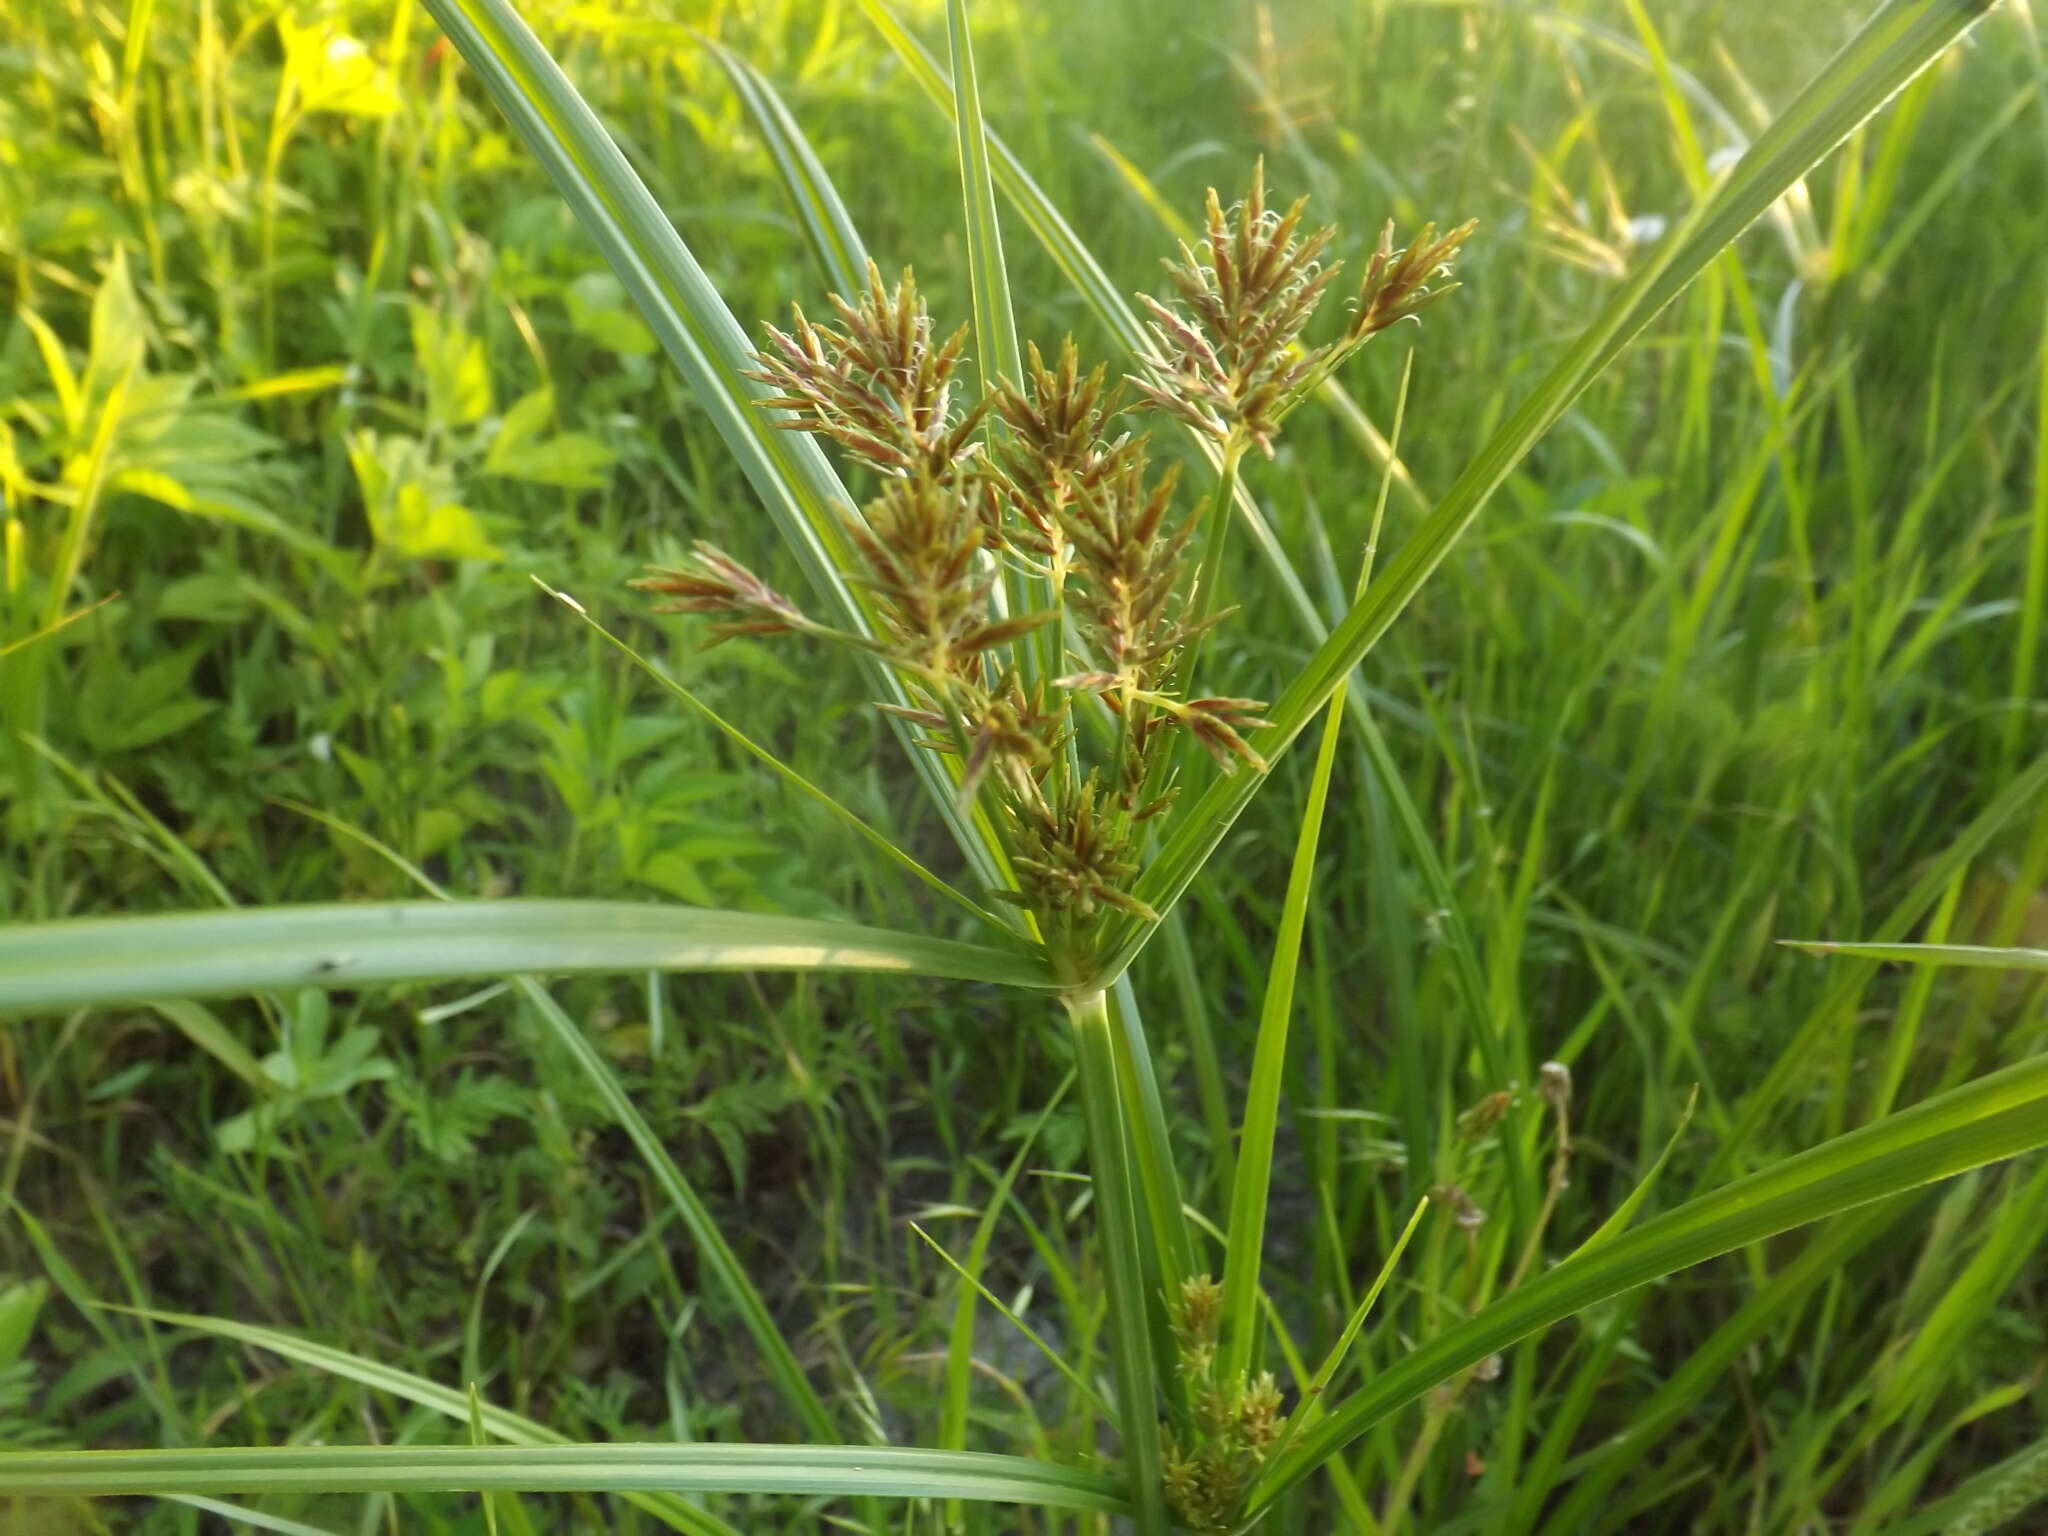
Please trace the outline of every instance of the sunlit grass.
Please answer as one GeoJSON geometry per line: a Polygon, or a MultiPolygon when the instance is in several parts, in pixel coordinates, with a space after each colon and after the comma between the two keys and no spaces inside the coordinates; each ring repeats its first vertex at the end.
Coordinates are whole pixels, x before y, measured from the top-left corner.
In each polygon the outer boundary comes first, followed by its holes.
{"type": "MultiPolygon", "coordinates": [[[[259,952],[228,938],[182,957],[257,1002],[178,1002],[116,928],[0,935],[0,989],[68,1008],[96,994],[96,934],[123,946],[134,1003],[34,1016],[0,1042],[0,1432],[11,1446],[841,1439],[1025,1454],[1038,1467],[1090,1465],[1051,1499],[1116,1503],[1119,1309],[1177,1273],[1227,1278],[1234,1359],[1304,1386],[1330,1361],[1321,1422],[1286,1444],[1345,1451],[1307,1481],[1281,1465],[1269,1529],[1934,1529],[2036,1485],[2028,1305],[2048,1187],[2036,1159],[1888,1193],[2039,1140],[2026,1065],[2041,1044],[2047,872],[2040,593],[2048,563],[2038,41],[2015,6],[1780,200],[1659,315],[1686,213],[1850,31],[1855,15],[1361,3],[1168,18],[1145,4],[973,9],[976,76],[998,147],[963,183],[961,102],[872,7],[720,16],[721,60],[682,25],[705,17],[536,11],[543,34],[702,267],[637,319],[479,86],[420,12],[341,8],[290,37],[264,12],[17,8],[34,89],[0,90],[0,902],[15,921],[319,900],[627,896],[734,926],[633,940],[563,907],[542,948],[485,919],[472,953],[426,944],[378,970],[373,926],[259,952]],[[1265,154],[1274,183],[1312,192],[1356,273],[1380,218],[1484,217],[1463,280],[1417,353],[1398,471],[1381,487],[1402,367],[1384,344],[1245,462],[1256,518],[1218,548],[1233,602],[1203,665],[1230,694],[1280,698],[1288,736],[1348,697],[1341,733],[1188,800],[1140,895],[1173,922],[1069,1041],[1058,1010],[1029,996],[810,974],[817,939],[864,933],[860,966],[1024,979],[1032,957],[974,910],[1002,881],[950,784],[919,784],[858,666],[636,626],[627,576],[711,537],[794,591],[842,561],[833,469],[751,433],[717,358],[794,298],[915,258],[935,311],[1096,354],[1131,341],[1130,293],[1156,287],[1172,221],[1265,154]],[[1703,1211],[1737,1252],[1521,1337],[1633,1277],[1719,1250],[1657,1241],[1703,1211]],[[530,572],[688,682],[683,701],[557,604],[530,572]],[[620,981],[489,982],[509,965],[651,969],[620,981]],[[1107,1146],[1139,1273],[1101,1247],[1107,1146]],[[1260,1266],[1219,1245],[1235,1204],[1263,1203],[1260,1266]],[[660,966],[802,964],[795,979],[659,978],[660,966]],[[1411,1244],[1350,1345],[1345,1327],[1426,1194],[1411,1244]],[[1346,619],[1361,550],[1376,540],[1369,617],[1346,619]],[[1064,1372],[1009,1330],[1003,1308],[1060,1351],[1064,1372]]],[[[1105,1528],[971,1503],[993,1482],[902,1513],[886,1480],[791,1447],[746,1462],[752,1485],[874,1498],[493,1499],[539,1529],[1105,1528]]],[[[285,1529],[478,1519],[461,1497],[322,1480],[317,1457],[250,1501],[285,1529]]],[[[1901,4],[1887,14],[1937,40],[1965,11],[1901,4]]],[[[948,65],[944,8],[908,10],[948,65]]]]}

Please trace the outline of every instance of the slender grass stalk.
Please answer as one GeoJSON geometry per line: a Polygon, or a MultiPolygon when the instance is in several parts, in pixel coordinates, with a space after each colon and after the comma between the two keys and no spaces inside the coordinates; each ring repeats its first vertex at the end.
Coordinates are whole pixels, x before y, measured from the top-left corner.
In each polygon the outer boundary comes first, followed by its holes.
{"type": "Polygon", "coordinates": [[[1161,1443],[1156,1404],[1161,1364],[1155,1353],[1153,1315],[1162,1304],[1147,1291],[1139,1221],[1139,1178],[1123,1114],[1116,1047],[1106,994],[1098,992],[1067,997],[1088,1138],[1092,1182],[1107,1285],[1112,1373],[1121,1423],[1128,1494],[1139,1536],[1164,1536],[1168,1526],[1163,1486],[1160,1480],[1161,1443]]]}
{"type": "Polygon", "coordinates": [[[2036,445],[2027,562],[2013,662],[2012,711],[2005,728],[2005,754],[2007,771],[2017,765],[2030,721],[2039,729],[2043,710],[2035,694],[2035,677],[2043,647],[2043,610],[2048,608],[2048,321],[2044,321],[2040,345],[2036,445]]]}
{"type": "MultiPolygon", "coordinates": [[[[471,1413],[468,1394],[403,1370],[285,1332],[237,1320],[173,1312],[145,1311],[136,1314],[195,1336],[213,1337],[263,1351],[438,1413],[451,1421],[467,1421],[471,1413]]],[[[632,1491],[621,1496],[685,1536],[737,1536],[730,1525],[675,1494],[632,1491]]],[[[549,1426],[486,1401],[479,1401],[475,1414],[490,1437],[515,1445],[561,1447],[575,1443],[549,1426]]],[[[123,1312],[131,1309],[108,1307],[104,1311],[123,1312]]]]}
{"type": "MultiPolygon", "coordinates": [[[[1223,1286],[1224,1381],[1247,1378],[1256,1361],[1258,1297],[1274,1151],[1294,996],[1321,832],[1343,723],[1346,690],[1332,693],[1299,825],[1261,1010],[1231,1197],[1223,1286]]],[[[1352,596],[1355,603],[1370,583],[1406,410],[1413,360],[1412,351],[1404,362],[1389,453],[1352,596]]]]}
{"type": "Polygon", "coordinates": [[[1259,1278],[1264,1251],[1267,1209],[1273,1178],[1273,1159],[1295,988],[1320,836],[1341,730],[1345,696],[1341,689],[1331,697],[1302,815],[1261,1008],[1231,1198],[1223,1284],[1224,1325],[1223,1379],[1234,1380],[1251,1372],[1257,1355],[1259,1278]]]}

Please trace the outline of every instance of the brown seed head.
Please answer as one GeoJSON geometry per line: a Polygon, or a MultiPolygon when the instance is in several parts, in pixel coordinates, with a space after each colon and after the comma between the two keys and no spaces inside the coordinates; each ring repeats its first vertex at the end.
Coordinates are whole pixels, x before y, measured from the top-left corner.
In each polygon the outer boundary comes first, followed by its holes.
{"type": "Polygon", "coordinates": [[[759,404],[792,412],[781,427],[833,437],[857,458],[883,473],[946,476],[972,449],[974,431],[986,409],[985,401],[955,415],[953,385],[968,331],[964,325],[943,342],[935,342],[931,318],[907,268],[893,289],[886,288],[874,263],[868,263],[866,288],[856,303],[831,295],[839,326],[814,323],[793,305],[790,331],[765,326],[766,342],[754,355],[759,367],[746,375],[778,391],[759,404]]]}
{"type": "Polygon", "coordinates": [[[1207,198],[1205,234],[1196,251],[1183,246],[1180,261],[1166,263],[1179,303],[1145,298],[1155,345],[1145,360],[1151,376],[1132,383],[1153,404],[1220,440],[1237,433],[1270,454],[1280,410],[1320,360],[1320,350],[1290,351],[1316,311],[1338,269],[1320,260],[1335,234],[1329,226],[1302,233],[1305,198],[1281,213],[1266,207],[1261,160],[1243,201],[1226,212],[1212,188],[1207,198]]]}
{"type": "Polygon", "coordinates": [[[630,583],[635,588],[668,596],[674,600],[656,605],[656,612],[681,612],[715,617],[708,647],[738,635],[765,635],[812,627],[797,605],[729,556],[700,539],[679,568],[658,569],[630,583]]]}
{"type": "Polygon", "coordinates": [[[1434,224],[1427,224],[1407,247],[1397,252],[1392,246],[1394,226],[1391,219],[1383,228],[1360,287],[1346,335],[1353,345],[1407,318],[1458,288],[1456,283],[1428,286],[1449,275],[1462,243],[1477,229],[1477,221],[1468,221],[1439,237],[1434,224]]]}

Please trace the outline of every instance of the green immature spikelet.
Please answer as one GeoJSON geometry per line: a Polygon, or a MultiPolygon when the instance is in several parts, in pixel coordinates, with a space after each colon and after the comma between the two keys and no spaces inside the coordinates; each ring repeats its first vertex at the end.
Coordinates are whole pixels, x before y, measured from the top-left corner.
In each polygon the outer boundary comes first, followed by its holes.
{"type": "MultiPolygon", "coordinates": [[[[1263,771],[1261,703],[1194,687],[1200,636],[1230,613],[1200,586],[1188,553],[1194,520],[1176,512],[1177,473],[1155,473],[1144,436],[1124,427],[1124,403],[1100,366],[1085,370],[1070,338],[1051,362],[1033,345],[1021,380],[998,380],[978,399],[962,389],[966,327],[940,338],[910,272],[889,286],[871,262],[858,295],[831,298],[832,322],[815,322],[795,308],[789,328],[768,327],[752,373],[782,428],[827,437],[880,482],[862,509],[843,518],[847,582],[863,591],[872,635],[824,627],[731,556],[700,542],[686,560],[637,582],[678,611],[709,618],[711,640],[796,632],[881,654],[899,674],[905,699],[885,706],[920,727],[919,746],[952,759],[962,809],[979,807],[998,837],[1015,885],[988,894],[1027,909],[1058,970],[1077,987],[1101,984],[1099,959],[1112,913],[1157,920],[1136,895],[1143,845],[1176,798],[1185,736],[1224,772],[1263,771]],[[1011,611],[1005,594],[1034,588],[1052,593],[1043,611],[1011,611]],[[1056,624],[1059,643],[1022,640],[1056,624]],[[1028,572],[1044,585],[1004,580],[1028,572]]],[[[1228,212],[1212,190],[1203,241],[1170,266],[1176,299],[1151,303],[1155,346],[1135,387],[1144,405],[1232,443],[1269,449],[1286,409],[1350,348],[1447,290],[1432,287],[1465,231],[1394,252],[1384,234],[1344,335],[1326,347],[1300,342],[1337,272],[1322,260],[1335,231],[1303,228],[1304,203],[1269,209],[1261,169],[1228,212]]],[[[1228,1422],[1182,1469],[1211,1504],[1235,1498],[1258,1445],[1259,1388],[1238,1382],[1219,1400],[1228,1422]]]]}
{"type": "Polygon", "coordinates": [[[1185,1528],[1205,1532],[1233,1530],[1251,1480],[1280,1435],[1283,1419],[1281,1395],[1270,1372],[1222,1383],[1211,1379],[1223,1309],[1222,1287],[1207,1274],[1188,1278],[1168,1306],[1180,1372],[1191,1384],[1191,1432],[1185,1440],[1169,1439],[1161,1473],[1170,1506],[1185,1528]]]}

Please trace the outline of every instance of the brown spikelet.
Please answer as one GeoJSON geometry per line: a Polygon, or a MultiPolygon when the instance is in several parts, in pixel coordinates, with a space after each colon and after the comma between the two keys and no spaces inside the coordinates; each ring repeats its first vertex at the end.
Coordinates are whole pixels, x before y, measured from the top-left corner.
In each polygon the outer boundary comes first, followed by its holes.
{"type": "Polygon", "coordinates": [[[1394,226],[1390,219],[1383,229],[1362,281],[1346,335],[1354,345],[1408,317],[1455,290],[1457,283],[1428,286],[1449,274],[1463,242],[1477,229],[1477,221],[1467,221],[1439,237],[1434,224],[1427,224],[1407,247],[1397,252],[1392,246],[1394,226]]]}
{"type": "Polygon", "coordinates": [[[1078,487],[1072,500],[1058,508],[1059,528],[1072,547],[1075,578],[1071,598],[1076,626],[1106,670],[1143,688],[1165,673],[1165,663],[1190,635],[1190,626],[1180,618],[1184,594],[1185,551],[1193,523],[1170,516],[1177,475],[1172,470],[1148,485],[1143,446],[1132,442],[1108,458],[1098,475],[1078,487]]]}
{"type": "Polygon", "coordinates": [[[1070,337],[1063,341],[1056,366],[1047,368],[1035,343],[1029,347],[1025,379],[1021,385],[999,384],[994,407],[1008,430],[997,447],[997,466],[1012,507],[1020,516],[1027,549],[1040,556],[1051,553],[1051,538],[1061,510],[1084,489],[1095,483],[1109,468],[1117,445],[1107,442],[1109,422],[1118,408],[1114,390],[1106,388],[1101,364],[1084,375],[1079,369],[1077,352],[1070,337]]]}
{"type": "Polygon", "coordinates": [[[674,600],[656,605],[656,612],[681,612],[715,617],[710,646],[739,635],[765,635],[813,627],[795,604],[734,559],[704,541],[697,541],[682,565],[669,569],[656,568],[630,585],[674,600]]]}
{"type": "Polygon", "coordinates": [[[964,325],[942,342],[935,341],[932,320],[907,268],[893,289],[886,288],[876,265],[868,263],[866,288],[855,302],[831,295],[839,326],[815,323],[794,305],[790,331],[765,326],[765,345],[753,355],[759,367],[746,375],[778,392],[759,403],[792,413],[779,426],[832,437],[857,458],[884,473],[946,476],[969,451],[988,402],[976,402],[956,412],[953,387],[968,332],[964,325]]]}
{"type": "Polygon", "coordinates": [[[1305,198],[1280,213],[1266,206],[1262,160],[1242,201],[1226,212],[1212,188],[1207,197],[1205,235],[1195,251],[1183,246],[1180,261],[1166,263],[1179,305],[1146,298],[1154,344],[1145,361],[1151,376],[1131,382],[1155,406],[1222,440],[1237,432],[1269,454],[1284,405],[1320,361],[1319,351],[1294,347],[1325,295],[1339,267],[1321,260],[1336,231],[1328,226],[1302,232],[1305,198]]]}

